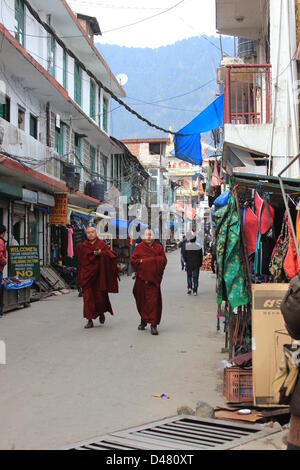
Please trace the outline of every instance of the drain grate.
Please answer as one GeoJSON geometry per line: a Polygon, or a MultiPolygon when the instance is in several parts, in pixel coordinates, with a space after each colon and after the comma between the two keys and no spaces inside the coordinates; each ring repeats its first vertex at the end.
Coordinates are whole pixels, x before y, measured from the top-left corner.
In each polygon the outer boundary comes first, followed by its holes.
{"type": "Polygon", "coordinates": [[[276,432],[276,430],[259,425],[250,425],[212,419],[207,419],[188,416],[177,416],[141,426],[114,433],[70,446],[65,450],[213,450],[228,450],[251,441],[256,440],[276,432]]]}

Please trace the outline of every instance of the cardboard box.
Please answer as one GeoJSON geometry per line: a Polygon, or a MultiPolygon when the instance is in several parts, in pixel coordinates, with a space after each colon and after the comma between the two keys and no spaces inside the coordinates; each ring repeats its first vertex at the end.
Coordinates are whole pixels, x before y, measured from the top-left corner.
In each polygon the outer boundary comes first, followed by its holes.
{"type": "Polygon", "coordinates": [[[252,343],[253,365],[253,394],[255,406],[275,406],[274,402],[272,388],[272,384],[283,354],[283,344],[291,344],[291,339],[285,327],[284,321],[280,309],[280,304],[288,288],[289,284],[261,284],[252,286],[252,343]]]}

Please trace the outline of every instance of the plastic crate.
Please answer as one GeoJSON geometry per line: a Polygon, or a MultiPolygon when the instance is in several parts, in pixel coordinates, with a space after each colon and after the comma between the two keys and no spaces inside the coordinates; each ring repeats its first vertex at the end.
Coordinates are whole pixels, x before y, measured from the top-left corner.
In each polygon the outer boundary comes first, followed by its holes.
{"type": "Polygon", "coordinates": [[[230,368],[224,368],[223,387],[223,395],[228,403],[248,403],[253,402],[252,370],[253,369],[243,369],[235,367],[230,368]]]}

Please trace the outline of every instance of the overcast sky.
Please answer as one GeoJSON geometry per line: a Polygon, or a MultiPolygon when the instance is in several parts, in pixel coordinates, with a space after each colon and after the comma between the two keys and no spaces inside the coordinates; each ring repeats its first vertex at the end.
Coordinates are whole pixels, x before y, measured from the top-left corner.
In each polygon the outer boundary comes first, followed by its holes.
{"type": "Polygon", "coordinates": [[[121,27],[160,13],[178,3],[181,0],[67,0],[74,11],[97,17],[103,35],[95,40],[102,43],[116,44],[129,47],[149,47],[154,48],[171,44],[177,41],[202,34],[211,35],[215,34],[215,0],[185,0],[175,8],[165,13],[136,25],[109,32],[110,30],[121,27]]]}

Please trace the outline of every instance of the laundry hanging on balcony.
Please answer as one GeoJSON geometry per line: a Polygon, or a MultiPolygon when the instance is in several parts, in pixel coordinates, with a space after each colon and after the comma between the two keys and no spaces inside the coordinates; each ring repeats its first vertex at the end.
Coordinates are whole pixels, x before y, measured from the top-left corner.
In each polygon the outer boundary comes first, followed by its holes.
{"type": "Polygon", "coordinates": [[[193,164],[200,165],[202,164],[202,157],[201,134],[213,130],[223,125],[223,112],[224,94],[222,94],[186,126],[179,131],[174,138],[175,154],[176,158],[186,161],[193,164]]]}

